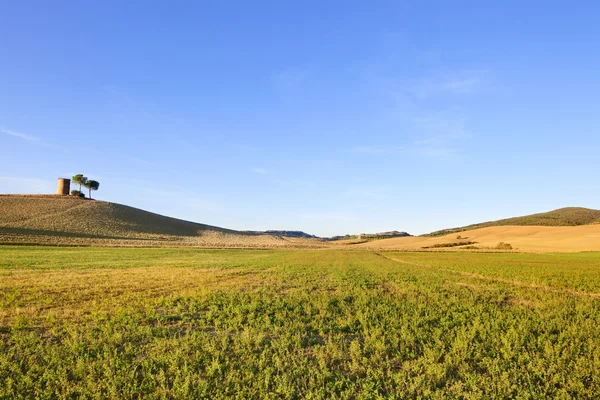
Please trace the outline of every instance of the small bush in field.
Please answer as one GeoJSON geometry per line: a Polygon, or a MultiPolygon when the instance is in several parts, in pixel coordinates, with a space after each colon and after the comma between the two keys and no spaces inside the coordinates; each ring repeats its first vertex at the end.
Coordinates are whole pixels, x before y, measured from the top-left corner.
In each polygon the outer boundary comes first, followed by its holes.
{"type": "Polygon", "coordinates": [[[72,195],[70,196],[78,197],[82,198],[85,197],[85,194],[78,190],[72,190],[70,194],[72,195]]]}
{"type": "Polygon", "coordinates": [[[496,249],[505,250],[512,250],[513,248],[511,244],[503,242],[499,242],[496,246],[496,249]]]}

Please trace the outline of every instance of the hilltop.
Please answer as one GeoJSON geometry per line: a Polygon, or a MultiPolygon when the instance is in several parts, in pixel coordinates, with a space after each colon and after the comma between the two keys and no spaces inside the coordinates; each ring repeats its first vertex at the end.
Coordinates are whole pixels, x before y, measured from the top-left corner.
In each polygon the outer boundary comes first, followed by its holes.
{"type": "Polygon", "coordinates": [[[422,236],[439,236],[481,228],[499,226],[576,226],[595,224],[600,223],[600,210],[591,209],[579,207],[566,207],[547,212],[486,222],[460,227],[440,230],[422,236]]]}
{"type": "Polygon", "coordinates": [[[172,218],[124,205],[102,201],[81,199],[68,196],[46,195],[0,195],[0,243],[76,244],[145,246],[166,245],[189,245],[213,247],[259,247],[264,248],[294,246],[313,246],[317,244],[310,241],[266,234],[242,232],[209,225],[172,218]]]}

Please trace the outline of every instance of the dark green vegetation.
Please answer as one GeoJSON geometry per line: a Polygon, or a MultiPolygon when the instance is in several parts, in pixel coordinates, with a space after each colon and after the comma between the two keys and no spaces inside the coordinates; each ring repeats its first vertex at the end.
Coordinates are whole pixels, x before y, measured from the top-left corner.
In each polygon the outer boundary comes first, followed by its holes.
{"type": "Polygon", "coordinates": [[[576,207],[567,207],[543,213],[534,214],[526,216],[511,218],[475,224],[462,227],[440,230],[422,236],[441,236],[453,233],[474,229],[495,226],[505,226],[509,225],[518,226],[576,226],[600,223],[600,210],[591,209],[576,207]]]}
{"type": "Polygon", "coordinates": [[[84,185],[88,190],[89,192],[89,197],[91,200],[92,196],[91,194],[92,190],[97,191],[99,188],[100,184],[98,181],[92,180],[87,180],[84,185]]]}
{"type": "Polygon", "coordinates": [[[245,231],[246,233],[255,234],[264,234],[280,236],[287,237],[296,238],[317,239],[318,237],[314,235],[301,231],[277,230],[267,230],[265,231],[245,231]]]}
{"type": "Polygon", "coordinates": [[[440,398],[599,398],[600,390],[600,257],[598,253],[548,254],[419,253],[317,250],[293,251],[0,247],[0,398],[440,398]]]}
{"type": "Polygon", "coordinates": [[[80,185],[79,186],[78,192],[81,193],[82,187],[87,181],[89,179],[82,174],[77,174],[73,176],[72,175],[71,181],[72,183],[80,185]]]}
{"type": "Polygon", "coordinates": [[[96,191],[99,189],[100,183],[95,180],[90,180],[82,174],[76,174],[71,178],[71,182],[79,185],[79,190],[75,190],[71,191],[71,196],[82,197],[86,196],[81,192],[82,186],[88,189],[89,193],[89,198],[92,199],[91,192],[92,190],[96,191]]]}
{"type": "Polygon", "coordinates": [[[475,244],[478,242],[470,241],[461,241],[459,242],[445,243],[441,243],[435,244],[431,246],[427,246],[423,247],[424,249],[431,248],[444,248],[455,247],[471,245],[475,244]]]}

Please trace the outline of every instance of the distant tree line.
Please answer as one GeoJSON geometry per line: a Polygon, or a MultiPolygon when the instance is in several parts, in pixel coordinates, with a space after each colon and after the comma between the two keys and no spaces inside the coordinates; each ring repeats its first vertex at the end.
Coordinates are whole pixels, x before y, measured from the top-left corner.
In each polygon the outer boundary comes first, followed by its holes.
{"type": "Polygon", "coordinates": [[[72,196],[85,197],[85,194],[81,190],[82,186],[88,189],[89,193],[89,198],[92,198],[91,192],[99,189],[100,183],[95,180],[90,180],[82,174],[77,174],[72,177],[71,181],[76,184],[79,184],[79,190],[72,190],[71,193],[72,196]]]}

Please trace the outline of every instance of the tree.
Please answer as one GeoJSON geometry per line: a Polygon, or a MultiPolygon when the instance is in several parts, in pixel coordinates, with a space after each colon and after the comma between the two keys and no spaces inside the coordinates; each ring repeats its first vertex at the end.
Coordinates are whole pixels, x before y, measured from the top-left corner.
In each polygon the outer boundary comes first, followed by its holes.
{"type": "Polygon", "coordinates": [[[83,176],[83,174],[76,174],[71,179],[73,183],[79,184],[79,190],[81,193],[81,189],[82,185],[86,186],[85,185],[88,179],[87,177],[83,176]]]}
{"type": "Polygon", "coordinates": [[[84,184],[85,187],[89,189],[89,196],[90,200],[92,198],[91,193],[92,190],[98,190],[100,185],[101,184],[97,181],[93,180],[86,180],[86,182],[84,184]]]}

